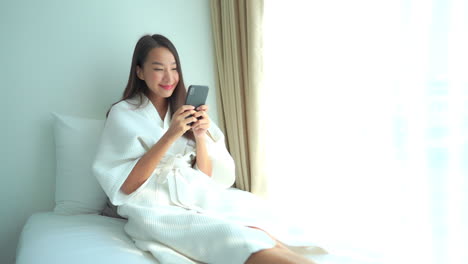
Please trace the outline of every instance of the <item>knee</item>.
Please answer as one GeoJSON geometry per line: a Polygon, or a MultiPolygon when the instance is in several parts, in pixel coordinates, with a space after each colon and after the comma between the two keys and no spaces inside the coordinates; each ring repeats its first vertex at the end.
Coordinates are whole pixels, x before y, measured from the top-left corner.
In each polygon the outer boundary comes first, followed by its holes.
{"type": "Polygon", "coordinates": [[[285,256],[289,254],[290,250],[278,243],[276,243],[276,245],[272,248],[261,250],[257,252],[251,254],[250,256],[245,263],[250,264],[272,263],[271,261],[275,261],[273,263],[285,263],[281,261],[279,262],[278,256],[285,256]]]}

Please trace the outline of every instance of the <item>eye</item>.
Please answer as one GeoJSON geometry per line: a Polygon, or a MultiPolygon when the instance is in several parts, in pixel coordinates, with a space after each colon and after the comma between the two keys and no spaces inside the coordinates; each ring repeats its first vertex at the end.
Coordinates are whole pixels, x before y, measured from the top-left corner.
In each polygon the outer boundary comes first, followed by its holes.
{"type": "Polygon", "coordinates": [[[171,69],[177,71],[177,68],[176,68],[171,69]]]}
{"type": "Polygon", "coordinates": [[[152,70],[156,71],[163,71],[163,69],[159,68],[157,68],[152,70]]]}

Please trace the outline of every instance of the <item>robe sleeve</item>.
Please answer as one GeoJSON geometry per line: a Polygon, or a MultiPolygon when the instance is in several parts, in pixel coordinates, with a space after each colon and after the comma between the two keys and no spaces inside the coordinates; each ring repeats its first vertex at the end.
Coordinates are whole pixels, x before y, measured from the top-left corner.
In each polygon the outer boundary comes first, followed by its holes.
{"type": "Polygon", "coordinates": [[[112,203],[117,206],[125,203],[132,197],[142,190],[149,181],[148,179],[136,190],[128,195],[121,190],[121,187],[133,168],[142,156],[146,153],[147,149],[141,137],[148,133],[155,128],[148,128],[145,124],[149,123],[145,116],[135,110],[129,108],[127,104],[115,104],[111,110],[105,123],[93,165],[93,172],[100,184],[112,203]]]}
{"type": "Polygon", "coordinates": [[[235,165],[234,161],[232,157],[228,151],[225,144],[225,139],[224,135],[220,129],[212,122],[209,131],[210,136],[208,136],[207,144],[208,154],[212,162],[212,179],[224,188],[229,188],[234,184],[235,180],[235,165]]]}

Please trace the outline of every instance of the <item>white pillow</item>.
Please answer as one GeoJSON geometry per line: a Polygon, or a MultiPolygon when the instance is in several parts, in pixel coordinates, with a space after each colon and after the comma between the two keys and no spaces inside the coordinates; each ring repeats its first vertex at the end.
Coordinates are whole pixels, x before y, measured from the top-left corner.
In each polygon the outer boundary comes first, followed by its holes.
{"type": "Polygon", "coordinates": [[[105,120],[100,120],[90,119],[56,113],[52,113],[54,120],[54,129],[56,156],[56,187],[55,200],[56,204],[54,211],[59,214],[66,215],[70,215],[96,213],[97,214],[101,212],[105,206],[107,197],[92,172],[92,165],[105,120]]]}

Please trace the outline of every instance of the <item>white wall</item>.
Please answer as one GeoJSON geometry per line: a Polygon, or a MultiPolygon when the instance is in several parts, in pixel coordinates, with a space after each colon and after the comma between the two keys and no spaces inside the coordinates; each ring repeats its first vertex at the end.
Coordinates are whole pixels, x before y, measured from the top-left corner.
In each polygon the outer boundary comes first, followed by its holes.
{"type": "MultiPolygon", "coordinates": [[[[68,1],[54,0],[36,1],[32,0],[0,1],[0,85],[2,102],[0,106],[0,178],[0,263],[13,264],[19,234],[27,218],[35,212],[52,210],[54,205],[55,177],[55,157],[50,112],[68,113],[88,117],[103,117],[110,104],[118,100],[127,81],[133,49],[138,38],[144,34],[161,33],[170,38],[178,49],[186,84],[207,84],[214,89],[214,51],[212,40],[209,0],[137,0],[133,1],[93,0],[68,1]]],[[[211,90],[208,100],[213,113],[215,110],[215,89],[211,90]]],[[[212,114],[212,118],[217,122],[217,116],[212,114]]]]}

